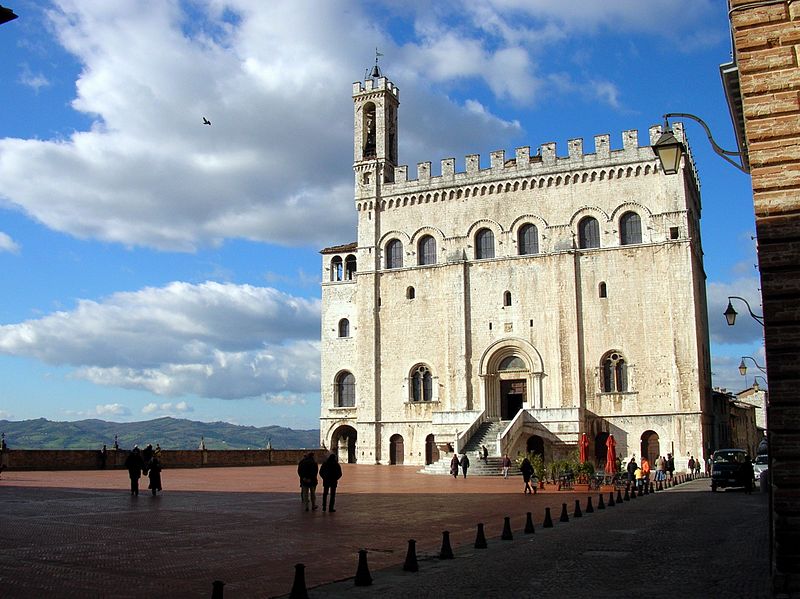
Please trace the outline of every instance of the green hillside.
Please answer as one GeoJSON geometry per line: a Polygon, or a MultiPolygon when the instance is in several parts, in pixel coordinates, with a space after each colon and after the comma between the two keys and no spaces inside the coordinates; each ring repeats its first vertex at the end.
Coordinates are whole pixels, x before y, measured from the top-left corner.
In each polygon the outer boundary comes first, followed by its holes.
{"type": "Polygon", "coordinates": [[[140,446],[159,443],[163,449],[197,449],[202,436],[208,449],[247,449],[264,448],[269,441],[274,449],[316,448],[319,444],[319,430],[296,430],[275,426],[257,427],[236,425],[225,422],[208,423],[167,417],[147,421],[124,423],[117,423],[94,419],[69,422],[56,422],[43,419],[19,421],[0,420],[0,431],[4,432],[7,445],[12,449],[89,449],[100,448],[104,444],[111,447],[117,434],[120,448],[127,449],[136,444],[140,446]]]}

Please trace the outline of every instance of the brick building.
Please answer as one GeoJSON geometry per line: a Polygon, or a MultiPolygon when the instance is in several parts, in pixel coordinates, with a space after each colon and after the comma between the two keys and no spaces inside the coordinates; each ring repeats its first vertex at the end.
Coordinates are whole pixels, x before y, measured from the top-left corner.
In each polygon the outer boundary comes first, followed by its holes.
{"type": "Polygon", "coordinates": [[[589,457],[601,466],[606,456],[606,439],[613,433],[619,456],[675,454],[679,469],[689,456],[704,456],[709,448],[711,394],[705,288],[699,221],[701,208],[697,176],[690,156],[685,159],[677,176],[664,176],[650,145],[662,132],[654,126],[642,146],[635,131],[623,131],[621,147],[613,149],[610,135],[596,135],[593,152],[585,152],[581,138],[568,141],[566,155],[558,156],[555,142],[542,145],[536,153],[519,147],[511,158],[495,150],[485,168],[476,154],[465,157],[465,172],[456,172],[454,158],[443,159],[436,174],[428,161],[418,164],[416,180],[397,161],[399,90],[389,79],[378,77],[354,83],[354,157],[357,242],[322,250],[322,299],[321,436],[324,444],[355,462],[428,465],[454,451],[473,450],[478,438],[494,456],[528,450],[539,452],[548,462],[574,450],[582,432],[590,437],[589,457]]]}
{"type": "Polygon", "coordinates": [[[797,0],[729,0],[735,67],[739,69],[736,85],[728,89],[735,122],[742,127],[739,136],[745,144],[751,168],[764,316],[766,358],[770,387],[768,414],[772,491],[771,500],[773,589],[776,595],[800,596],[800,418],[798,352],[800,342],[800,183],[800,5],[797,0]]]}

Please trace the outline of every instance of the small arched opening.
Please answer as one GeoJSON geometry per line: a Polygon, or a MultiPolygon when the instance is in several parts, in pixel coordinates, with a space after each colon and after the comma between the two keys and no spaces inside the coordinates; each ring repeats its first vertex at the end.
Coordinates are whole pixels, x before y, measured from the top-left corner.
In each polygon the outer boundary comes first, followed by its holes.
{"type": "Polygon", "coordinates": [[[528,439],[526,445],[526,449],[528,453],[532,453],[541,456],[544,460],[544,440],[541,436],[537,435],[531,435],[528,439]]]}
{"type": "Polygon", "coordinates": [[[344,425],[337,428],[333,433],[331,437],[331,451],[337,454],[340,462],[352,463],[356,463],[356,451],[357,433],[355,429],[348,425],[344,425]]]}
{"type": "Polygon", "coordinates": [[[648,458],[651,465],[655,464],[656,461],[660,454],[660,448],[659,437],[657,433],[649,429],[642,434],[641,439],[640,455],[648,458]]]}
{"type": "Polygon", "coordinates": [[[438,461],[440,458],[439,450],[435,442],[435,437],[432,433],[426,436],[425,445],[425,461],[426,465],[431,464],[438,461]]]}
{"type": "Polygon", "coordinates": [[[404,462],[404,440],[402,436],[398,434],[395,434],[390,437],[389,460],[391,465],[402,465],[404,462]]]}

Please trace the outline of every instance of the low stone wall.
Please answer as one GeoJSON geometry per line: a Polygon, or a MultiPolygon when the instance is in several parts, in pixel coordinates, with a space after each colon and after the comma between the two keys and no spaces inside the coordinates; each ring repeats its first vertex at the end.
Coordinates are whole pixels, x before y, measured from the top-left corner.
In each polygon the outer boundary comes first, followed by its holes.
{"type": "MultiPolygon", "coordinates": [[[[161,460],[164,465],[171,468],[214,467],[263,466],[296,464],[311,449],[262,449],[260,450],[161,450],[161,460]]],[[[100,450],[8,450],[0,454],[0,463],[6,470],[86,470],[103,468],[100,450]]],[[[122,468],[129,451],[112,449],[107,452],[105,468],[122,468]]],[[[325,450],[315,449],[312,451],[321,452],[325,450]]]]}

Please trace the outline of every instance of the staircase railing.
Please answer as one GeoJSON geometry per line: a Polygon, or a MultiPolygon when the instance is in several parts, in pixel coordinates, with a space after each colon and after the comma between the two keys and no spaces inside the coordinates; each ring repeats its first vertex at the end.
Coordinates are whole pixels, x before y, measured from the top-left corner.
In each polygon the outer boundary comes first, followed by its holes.
{"type": "Polygon", "coordinates": [[[507,455],[508,449],[514,445],[528,419],[531,418],[529,413],[524,409],[519,411],[500,435],[498,435],[497,446],[501,456],[507,455]]]}
{"type": "Polygon", "coordinates": [[[487,419],[485,411],[482,411],[475,419],[468,428],[463,431],[456,433],[454,445],[454,449],[456,453],[461,453],[463,449],[478,429],[487,419]]]}

